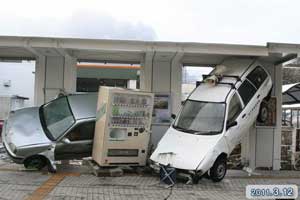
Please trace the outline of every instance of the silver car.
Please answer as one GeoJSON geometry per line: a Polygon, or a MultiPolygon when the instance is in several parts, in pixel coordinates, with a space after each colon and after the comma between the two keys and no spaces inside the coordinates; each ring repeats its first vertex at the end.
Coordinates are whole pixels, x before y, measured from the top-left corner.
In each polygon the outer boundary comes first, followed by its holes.
{"type": "Polygon", "coordinates": [[[97,98],[97,94],[75,94],[60,97],[39,107],[33,107],[17,110],[10,113],[9,118],[5,121],[2,133],[2,138],[5,149],[14,162],[22,164],[27,168],[35,168],[40,170],[47,165],[50,172],[56,172],[55,160],[60,160],[79,159],[85,157],[91,156],[94,133],[95,121],[97,98]]]}

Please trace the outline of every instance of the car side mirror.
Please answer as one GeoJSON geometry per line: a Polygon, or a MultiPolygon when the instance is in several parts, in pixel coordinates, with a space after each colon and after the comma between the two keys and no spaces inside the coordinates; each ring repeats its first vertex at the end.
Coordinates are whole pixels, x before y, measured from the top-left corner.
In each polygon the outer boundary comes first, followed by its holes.
{"type": "Polygon", "coordinates": [[[174,119],[176,118],[176,115],[175,114],[171,114],[171,118],[174,119]]]}
{"type": "Polygon", "coordinates": [[[71,142],[68,138],[64,138],[60,141],[65,144],[70,144],[71,142]]]}
{"type": "Polygon", "coordinates": [[[227,123],[226,128],[227,130],[232,127],[236,126],[238,124],[237,121],[232,121],[234,122],[227,123]]]}

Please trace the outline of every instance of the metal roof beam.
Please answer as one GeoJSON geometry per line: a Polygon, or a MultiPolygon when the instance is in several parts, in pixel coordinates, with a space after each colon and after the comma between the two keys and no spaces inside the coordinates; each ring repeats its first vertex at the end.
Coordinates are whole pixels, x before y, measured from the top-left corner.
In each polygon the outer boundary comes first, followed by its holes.
{"type": "Polygon", "coordinates": [[[300,52],[300,44],[296,44],[280,43],[267,43],[267,46],[270,52],[274,53],[278,53],[295,54],[299,54],[300,52]]]}
{"type": "MultiPolygon", "coordinates": [[[[77,57],[76,55],[72,55],[73,50],[76,51],[83,51],[87,50],[96,52],[94,55],[108,52],[112,54],[116,54],[119,52],[128,53],[136,55],[142,53],[146,53],[150,49],[159,55],[161,52],[162,55],[167,54],[173,55],[177,52],[182,52],[182,60],[188,63],[198,62],[193,57],[202,57],[206,60],[206,56],[222,56],[226,57],[231,56],[241,56],[265,58],[277,63],[282,64],[294,59],[295,55],[300,55],[300,44],[267,43],[267,46],[248,45],[226,44],[200,43],[167,42],[145,41],[120,40],[86,39],[61,38],[29,37],[0,36],[0,47],[9,47],[24,48],[28,54],[32,54],[35,56],[39,56],[44,53],[37,48],[46,48],[54,50],[60,55],[65,56],[77,57]],[[274,54],[278,54],[278,56],[274,56],[274,54]]],[[[100,57],[94,56],[89,59],[100,59],[100,57]]],[[[126,57],[125,55],[125,61],[130,61],[126,57]]],[[[108,55],[108,60],[111,60],[108,55]]],[[[18,55],[18,56],[22,57],[22,55],[18,55]]]]}
{"type": "Polygon", "coordinates": [[[62,48],[55,48],[54,50],[59,54],[62,56],[67,57],[74,57],[70,54],[72,53],[70,53],[66,50],[62,48]]]}
{"type": "Polygon", "coordinates": [[[166,42],[138,41],[116,40],[75,39],[63,38],[53,38],[31,37],[12,37],[4,36],[0,38],[0,46],[13,47],[18,47],[23,46],[24,42],[29,46],[33,48],[43,47],[46,48],[79,49],[80,50],[94,50],[134,52],[146,52],[150,48],[158,52],[176,52],[181,51],[187,53],[217,54],[228,55],[262,56],[268,56],[268,49],[264,46],[227,44],[191,43],[166,42]]]}

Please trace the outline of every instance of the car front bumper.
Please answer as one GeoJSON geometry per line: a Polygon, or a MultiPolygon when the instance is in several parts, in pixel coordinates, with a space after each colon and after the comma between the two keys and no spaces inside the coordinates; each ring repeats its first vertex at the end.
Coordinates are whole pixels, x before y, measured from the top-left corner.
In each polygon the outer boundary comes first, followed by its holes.
{"type": "Polygon", "coordinates": [[[6,133],[7,121],[4,121],[2,133],[1,138],[2,136],[2,143],[5,149],[5,150],[9,156],[14,162],[18,164],[22,164],[24,160],[24,158],[22,157],[20,157],[14,154],[7,143],[6,138],[6,133]]]}
{"type": "MultiPolygon", "coordinates": [[[[185,169],[173,168],[179,173],[187,174],[192,175],[196,175],[200,176],[204,174],[202,170],[189,170],[185,169]]],[[[151,161],[153,162],[150,164],[150,168],[156,173],[160,173],[159,172],[161,168],[161,165],[159,163],[151,161]]]]}

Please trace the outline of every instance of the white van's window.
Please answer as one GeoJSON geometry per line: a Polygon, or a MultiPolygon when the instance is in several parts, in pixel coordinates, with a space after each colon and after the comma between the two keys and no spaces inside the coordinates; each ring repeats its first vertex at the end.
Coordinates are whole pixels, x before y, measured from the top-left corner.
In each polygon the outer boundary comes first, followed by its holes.
{"type": "Polygon", "coordinates": [[[247,79],[251,81],[255,86],[258,89],[267,77],[267,74],[264,69],[259,66],[255,68],[247,77],[247,79]]]}
{"type": "Polygon", "coordinates": [[[242,106],[239,98],[236,93],[235,93],[230,102],[229,105],[228,113],[227,124],[229,124],[235,121],[238,116],[241,112],[242,110],[242,106]]]}
{"type": "Polygon", "coordinates": [[[219,103],[203,102],[187,100],[182,110],[173,127],[178,130],[191,133],[198,134],[217,134],[222,132],[224,123],[225,109],[225,103],[219,103]]]}
{"type": "Polygon", "coordinates": [[[238,91],[243,101],[245,106],[246,106],[251,99],[254,95],[256,92],[256,88],[246,79],[241,85],[238,89],[238,91]]]}
{"type": "Polygon", "coordinates": [[[60,137],[63,133],[75,123],[75,121],[71,111],[66,97],[62,97],[55,100],[43,106],[43,117],[45,124],[51,135],[54,140],[55,140],[60,137]]]}

